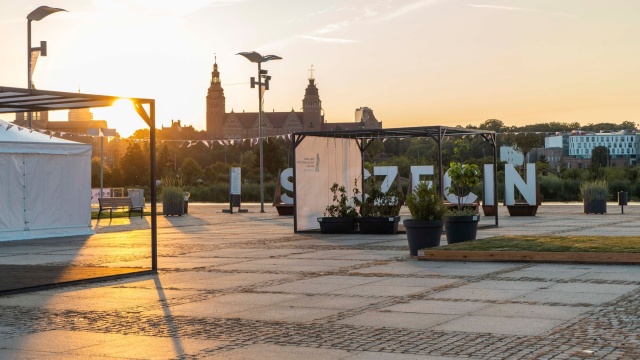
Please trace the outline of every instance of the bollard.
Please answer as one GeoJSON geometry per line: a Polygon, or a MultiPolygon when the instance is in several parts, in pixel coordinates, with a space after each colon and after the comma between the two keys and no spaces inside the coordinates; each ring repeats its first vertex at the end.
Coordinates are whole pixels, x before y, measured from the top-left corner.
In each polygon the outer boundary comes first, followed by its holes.
{"type": "Polygon", "coordinates": [[[622,192],[618,192],[618,205],[622,206],[621,207],[621,213],[624,214],[624,205],[628,205],[628,192],[620,191],[622,192]]]}

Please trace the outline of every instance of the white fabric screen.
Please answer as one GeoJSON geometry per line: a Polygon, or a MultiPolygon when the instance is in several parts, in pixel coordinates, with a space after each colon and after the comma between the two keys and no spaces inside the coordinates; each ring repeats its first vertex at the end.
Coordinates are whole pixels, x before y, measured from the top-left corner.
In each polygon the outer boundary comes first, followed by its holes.
{"type": "Polygon", "coordinates": [[[361,154],[355,139],[341,139],[322,137],[306,136],[295,150],[295,187],[296,231],[314,230],[319,229],[318,217],[322,217],[326,207],[331,204],[333,195],[329,190],[334,183],[344,185],[351,197],[356,179],[361,190],[361,175],[362,163],[361,154]]]}

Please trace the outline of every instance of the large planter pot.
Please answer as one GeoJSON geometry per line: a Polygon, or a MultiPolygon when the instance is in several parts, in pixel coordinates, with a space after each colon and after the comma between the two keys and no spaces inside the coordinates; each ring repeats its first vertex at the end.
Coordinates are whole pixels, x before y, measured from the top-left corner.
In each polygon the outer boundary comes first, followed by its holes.
{"type": "Polygon", "coordinates": [[[514,204],[516,205],[508,205],[507,208],[509,212],[510,216],[535,216],[537,212],[538,206],[539,205],[518,204],[514,204]]]}
{"type": "Polygon", "coordinates": [[[447,243],[450,244],[472,240],[476,239],[477,230],[479,219],[479,215],[473,215],[471,216],[454,216],[446,217],[444,225],[447,243]]]}
{"type": "Polygon", "coordinates": [[[183,203],[171,202],[166,202],[168,203],[163,203],[163,215],[166,216],[182,216],[184,213],[185,208],[183,203]]]}
{"type": "Polygon", "coordinates": [[[293,216],[293,204],[279,204],[275,205],[276,208],[279,216],[293,216]]]}
{"type": "Polygon", "coordinates": [[[403,224],[406,230],[410,253],[413,256],[417,256],[417,251],[421,249],[435,247],[439,246],[442,234],[444,223],[442,220],[427,221],[409,220],[404,220],[403,224]]]}
{"type": "Polygon", "coordinates": [[[496,216],[497,208],[497,206],[495,205],[482,205],[484,216],[496,216]]]}
{"type": "Polygon", "coordinates": [[[361,234],[396,234],[400,217],[396,216],[397,217],[367,217],[357,218],[357,220],[361,234]]]}
{"type": "Polygon", "coordinates": [[[326,234],[352,234],[356,233],[357,229],[357,223],[355,217],[321,217],[317,219],[318,223],[319,221],[321,233],[326,234]]]}
{"type": "Polygon", "coordinates": [[[593,213],[594,214],[605,214],[606,212],[606,200],[591,200],[587,201],[583,201],[584,209],[584,213],[589,214],[593,213]]]}

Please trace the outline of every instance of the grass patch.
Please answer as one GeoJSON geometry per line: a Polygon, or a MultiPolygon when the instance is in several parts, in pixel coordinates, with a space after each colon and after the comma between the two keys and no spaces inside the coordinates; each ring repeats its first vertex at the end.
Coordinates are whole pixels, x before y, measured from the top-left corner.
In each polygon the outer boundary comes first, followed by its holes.
{"type": "MultiPolygon", "coordinates": [[[[128,211],[113,211],[112,216],[112,218],[125,218],[129,217],[129,215],[128,211]]],[[[109,219],[109,214],[107,211],[103,211],[101,215],[100,219],[109,219]]],[[[91,217],[92,221],[94,219],[98,219],[98,212],[92,212],[91,217]]],[[[131,217],[140,217],[140,213],[136,211],[131,213],[131,217]]],[[[142,216],[151,216],[151,212],[149,211],[144,211],[142,216]]],[[[162,211],[158,211],[156,216],[160,216],[164,214],[161,212],[162,211]]]]}
{"type": "Polygon", "coordinates": [[[613,236],[609,237],[595,236],[502,236],[470,241],[429,249],[434,250],[485,251],[520,251],[543,252],[598,252],[621,253],[640,253],[640,237],[636,236],[613,236]]]}

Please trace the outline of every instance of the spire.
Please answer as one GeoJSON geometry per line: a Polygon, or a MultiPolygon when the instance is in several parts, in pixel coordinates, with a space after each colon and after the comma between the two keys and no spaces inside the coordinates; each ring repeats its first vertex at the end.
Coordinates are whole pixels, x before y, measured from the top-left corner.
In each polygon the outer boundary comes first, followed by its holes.
{"type": "Polygon", "coordinates": [[[212,74],[211,85],[210,89],[214,87],[214,84],[217,84],[216,88],[219,87],[221,81],[220,80],[220,74],[218,70],[217,57],[217,56],[214,52],[214,64],[212,74]]]}
{"type": "Polygon", "coordinates": [[[309,78],[307,79],[311,80],[315,80],[313,72],[314,72],[313,65],[313,63],[310,67],[309,72],[309,78]]]}

